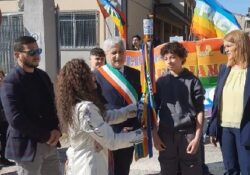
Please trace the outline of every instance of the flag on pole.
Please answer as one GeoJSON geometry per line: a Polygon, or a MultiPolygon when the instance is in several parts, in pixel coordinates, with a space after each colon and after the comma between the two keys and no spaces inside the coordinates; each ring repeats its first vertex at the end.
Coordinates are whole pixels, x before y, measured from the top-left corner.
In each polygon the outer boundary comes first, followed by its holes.
{"type": "Polygon", "coordinates": [[[230,32],[230,31],[240,29],[240,26],[237,21],[234,15],[215,0],[196,0],[196,8],[195,6],[192,22],[191,30],[194,35],[199,37],[202,38],[209,38],[224,37],[224,35],[230,32]]]}
{"type": "Polygon", "coordinates": [[[141,69],[141,78],[142,94],[143,94],[141,99],[140,100],[137,115],[137,117],[144,128],[146,128],[147,134],[147,139],[144,139],[143,143],[135,146],[135,160],[138,160],[140,158],[146,157],[148,154],[151,158],[153,155],[152,130],[153,128],[157,126],[157,117],[155,109],[154,99],[154,95],[156,91],[155,80],[155,69],[154,56],[152,39],[153,37],[153,20],[154,19],[150,18],[149,19],[145,19],[143,20],[144,42],[141,52],[142,52],[141,69]]]}
{"type": "Polygon", "coordinates": [[[156,91],[155,82],[155,68],[153,51],[153,47],[152,42],[145,42],[143,45],[142,50],[142,54],[141,73],[141,77],[142,95],[143,93],[141,100],[140,100],[138,109],[139,113],[137,115],[143,127],[145,127],[147,132],[147,139],[144,139],[143,143],[135,146],[135,160],[148,156],[151,157],[153,156],[152,129],[157,125],[157,117],[155,109],[154,99],[154,95],[156,91]]]}
{"type": "Polygon", "coordinates": [[[116,26],[118,30],[121,37],[122,38],[125,40],[126,40],[126,22],[125,17],[121,11],[113,6],[110,2],[109,0],[97,0],[98,6],[99,6],[102,13],[104,17],[105,18],[106,18],[110,16],[112,20],[116,26]]]}

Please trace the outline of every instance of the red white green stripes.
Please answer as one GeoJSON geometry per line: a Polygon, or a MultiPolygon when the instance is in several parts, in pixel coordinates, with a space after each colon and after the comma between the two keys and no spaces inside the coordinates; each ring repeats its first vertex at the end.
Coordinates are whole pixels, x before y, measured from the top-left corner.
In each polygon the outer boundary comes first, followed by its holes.
{"type": "Polygon", "coordinates": [[[133,87],[127,80],[119,71],[108,64],[105,65],[98,69],[99,71],[108,82],[122,95],[128,104],[135,103],[137,103],[138,97],[138,95],[136,91],[133,87]]]}

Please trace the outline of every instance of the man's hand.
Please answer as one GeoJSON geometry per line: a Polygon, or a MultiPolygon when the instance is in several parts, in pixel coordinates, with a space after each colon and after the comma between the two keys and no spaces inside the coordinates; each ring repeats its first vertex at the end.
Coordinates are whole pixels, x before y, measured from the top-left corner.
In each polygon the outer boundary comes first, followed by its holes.
{"type": "Polygon", "coordinates": [[[48,141],[46,143],[50,145],[51,146],[56,146],[58,142],[60,137],[61,137],[61,132],[59,130],[53,129],[55,130],[50,131],[50,137],[48,141]]]}
{"type": "Polygon", "coordinates": [[[156,129],[154,127],[152,134],[153,132],[153,138],[154,146],[156,149],[156,150],[160,151],[164,151],[166,148],[165,144],[163,143],[158,134],[156,129]]]}
{"type": "Polygon", "coordinates": [[[210,143],[214,145],[216,148],[217,146],[217,141],[216,137],[212,136],[210,136],[209,139],[210,139],[210,143]]]}
{"type": "Polygon", "coordinates": [[[200,140],[195,138],[188,144],[186,151],[187,154],[194,154],[198,151],[199,147],[200,140]]]}

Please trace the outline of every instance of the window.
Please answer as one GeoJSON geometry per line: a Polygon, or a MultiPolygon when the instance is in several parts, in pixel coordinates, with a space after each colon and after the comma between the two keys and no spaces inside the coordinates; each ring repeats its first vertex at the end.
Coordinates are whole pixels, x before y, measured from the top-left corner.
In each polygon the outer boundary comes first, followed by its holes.
{"type": "Polygon", "coordinates": [[[88,48],[93,47],[97,45],[97,40],[98,20],[98,13],[96,12],[62,12],[59,17],[60,29],[60,36],[61,48],[88,48]]]}
{"type": "Polygon", "coordinates": [[[25,34],[25,30],[23,24],[23,14],[21,13],[15,13],[11,14],[7,14],[2,16],[2,23],[0,27],[0,64],[1,69],[3,69],[5,73],[8,73],[15,65],[15,61],[13,58],[13,48],[15,39],[25,34]]]}
{"type": "Polygon", "coordinates": [[[250,20],[247,20],[246,23],[246,28],[250,28],[250,20]]]}

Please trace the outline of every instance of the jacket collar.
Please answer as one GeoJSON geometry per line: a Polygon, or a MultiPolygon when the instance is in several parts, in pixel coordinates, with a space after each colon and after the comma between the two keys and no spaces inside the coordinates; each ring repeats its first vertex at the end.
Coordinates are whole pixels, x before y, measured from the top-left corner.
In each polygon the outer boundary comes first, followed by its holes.
{"type": "MultiPolygon", "coordinates": [[[[43,83],[44,83],[46,87],[49,91],[50,94],[53,98],[54,94],[53,96],[53,92],[50,91],[50,85],[48,81],[44,75],[42,75],[42,74],[37,67],[36,69],[35,67],[34,72],[36,72],[41,79],[43,83]]],[[[23,70],[23,68],[18,65],[16,65],[17,72],[19,72],[19,74],[24,75],[27,73],[23,70]]],[[[22,78],[25,76],[20,77],[22,78]]]]}
{"type": "Polygon", "coordinates": [[[226,65],[222,65],[221,68],[223,70],[219,70],[222,72],[218,77],[217,87],[216,87],[218,91],[217,94],[218,94],[217,99],[213,99],[217,101],[214,102],[219,104],[220,107],[220,105],[222,96],[223,88],[224,86],[229,73],[230,73],[231,67],[227,67],[226,65]]]}

